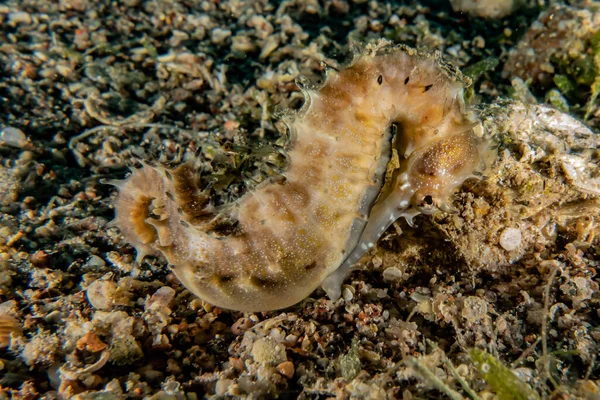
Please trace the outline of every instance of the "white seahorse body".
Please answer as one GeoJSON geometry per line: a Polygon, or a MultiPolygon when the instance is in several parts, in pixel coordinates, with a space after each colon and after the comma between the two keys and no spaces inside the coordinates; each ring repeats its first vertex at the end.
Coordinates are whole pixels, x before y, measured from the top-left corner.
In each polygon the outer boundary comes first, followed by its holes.
{"type": "Polygon", "coordinates": [[[403,216],[410,226],[414,227],[413,219],[420,214],[431,214],[438,210],[450,213],[456,212],[449,202],[449,195],[468,178],[475,178],[474,172],[483,166],[483,159],[489,142],[475,136],[471,129],[448,136],[440,137],[419,149],[414,149],[402,160],[399,168],[395,171],[391,186],[383,190],[369,214],[368,221],[355,248],[344,261],[342,265],[324,280],[322,286],[330,298],[337,299],[341,293],[341,284],[351,269],[365,253],[375,246],[377,241],[390,225],[403,216]]]}
{"type": "Polygon", "coordinates": [[[281,179],[262,183],[232,204],[216,210],[198,185],[194,169],[189,163],[173,169],[145,166],[119,185],[120,192],[116,202],[116,223],[140,254],[164,255],[183,284],[204,300],[225,308],[247,311],[262,311],[286,307],[301,301],[322,283],[331,298],[339,297],[340,287],[351,266],[370,248],[393,221],[402,216],[409,221],[419,213],[430,214],[436,210],[451,211],[449,199],[453,191],[478,169],[488,144],[472,132],[473,121],[463,102],[463,90],[469,80],[441,61],[439,56],[380,41],[366,47],[346,69],[330,72],[324,85],[317,90],[306,90],[306,105],[289,123],[292,139],[288,168],[281,179]],[[400,167],[391,172],[386,170],[393,150],[400,156],[400,167]],[[390,176],[384,187],[386,172],[390,176]]]}

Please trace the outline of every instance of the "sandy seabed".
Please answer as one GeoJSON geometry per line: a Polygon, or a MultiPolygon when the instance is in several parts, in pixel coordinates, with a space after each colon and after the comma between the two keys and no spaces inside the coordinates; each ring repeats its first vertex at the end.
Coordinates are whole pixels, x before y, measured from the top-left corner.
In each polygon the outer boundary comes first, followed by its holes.
{"type": "Polygon", "coordinates": [[[327,0],[255,1],[59,1],[8,1],[0,5],[0,378],[0,398],[153,399],[237,398],[481,398],[598,398],[600,322],[597,267],[598,254],[599,184],[596,92],[600,91],[598,43],[599,18],[596,3],[521,2],[518,11],[505,17],[472,15],[439,1],[405,2],[327,0]],[[298,85],[322,80],[324,64],[341,69],[358,44],[381,38],[438,51],[474,79],[469,95],[480,114],[483,129],[495,136],[499,155],[483,181],[466,183],[454,197],[459,214],[418,217],[416,229],[402,222],[390,229],[346,281],[341,299],[332,303],[320,289],[298,305],[282,311],[248,314],[218,309],[191,295],[174,277],[163,259],[147,257],[141,264],[116,227],[109,227],[115,190],[103,180],[122,179],[136,162],[134,155],[173,162],[198,157],[205,166],[202,183],[212,185],[217,203],[228,202],[284,168],[288,135],[280,117],[283,109],[298,109],[304,100],[298,85]]]}

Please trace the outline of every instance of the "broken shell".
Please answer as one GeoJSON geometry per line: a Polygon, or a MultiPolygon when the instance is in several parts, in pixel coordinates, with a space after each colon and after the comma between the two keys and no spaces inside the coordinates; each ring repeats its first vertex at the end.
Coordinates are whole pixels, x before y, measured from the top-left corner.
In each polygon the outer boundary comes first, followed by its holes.
{"type": "Polygon", "coordinates": [[[9,347],[11,343],[11,335],[22,335],[22,325],[17,319],[12,317],[8,315],[0,315],[0,349],[3,349],[9,347]]]}

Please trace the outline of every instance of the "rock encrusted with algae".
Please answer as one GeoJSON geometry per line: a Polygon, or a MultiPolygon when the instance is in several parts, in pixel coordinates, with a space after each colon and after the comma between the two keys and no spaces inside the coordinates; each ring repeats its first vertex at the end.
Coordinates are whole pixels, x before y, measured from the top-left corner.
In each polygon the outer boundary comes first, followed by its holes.
{"type": "Polygon", "coordinates": [[[598,43],[597,33],[600,28],[600,13],[597,8],[600,3],[592,1],[584,1],[574,6],[556,3],[540,14],[538,18],[515,47],[509,51],[508,58],[504,66],[504,70],[507,75],[520,77],[524,80],[531,79],[532,83],[544,87],[552,86],[553,79],[556,74],[571,75],[574,84],[594,79],[593,72],[592,51],[597,51],[598,43]]]}
{"type": "Polygon", "coordinates": [[[435,222],[453,244],[457,252],[471,268],[483,271],[502,271],[521,259],[543,254],[556,246],[559,238],[569,237],[575,245],[585,248],[596,242],[599,231],[598,219],[600,215],[600,167],[598,163],[600,137],[575,118],[543,105],[534,106],[516,102],[507,101],[485,107],[481,115],[483,128],[498,140],[499,157],[486,174],[486,178],[472,187],[469,192],[462,192],[460,213],[454,216],[436,218],[435,222]],[[512,231],[511,236],[520,236],[520,240],[512,242],[507,248],[506,240],[507,228],[512,231]]]}
{"type": "Polygon", "coordinates": [[[556,3],[541,13],[515,47],[510,50],[502,74],[513,81],[513,86],[519,85],[517,78],[524,80],[536,95],[543,96],[556,107],[565,110],[570,110],[588,119],[591,115],[598,118],[596,100],[600,90],[600,3],[595,1],[580,1],[571,5],[556,3]]]}

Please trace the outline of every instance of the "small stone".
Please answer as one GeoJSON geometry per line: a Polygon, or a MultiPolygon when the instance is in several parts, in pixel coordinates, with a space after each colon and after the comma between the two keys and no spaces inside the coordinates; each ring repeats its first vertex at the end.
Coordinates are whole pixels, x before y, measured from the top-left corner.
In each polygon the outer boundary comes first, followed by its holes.
{"type": "Polygon", "coordinates": [[[499,243],[501,247],[507,251],[511,251],[517,249],[521,245],[522,239],[522,235],[520,230],[515,228],[505,228],[500,236],[499,243]]]}
{"type": "Polygon", "coordinates": [[[40,330],[37,334],[30,339],[23,348],[21,352],[21,357],[27,366],[49,366],[56,362],[57,353],[59,355],[61,351],[60,340],[56,334],[51,334],[46,331],[40,330]]]}
{"type": "Polygon", "coordinates": [[[374,268],[378,268],[383,264],[383,260],[380,257],[376,256],[372,258],[372,263],[374,267],[374,268]]]}
{"type": "Polygon", "coordinates": [[[469,323],[474,324],[480,323],[487,314],[488,310],[488,306],[485,300],[475,296],[468,296],[464,301],[464,306],[462,311],[462,315],[469,323]]]}
{"type": "Polygon", "coordinates": [[[91,255],[86,262],[86,266],[94,270],[98,270],[106,265],[105,261],[103,259],[96,255],[91,255]]]}
{"type": "Polygon", "coordinates": [[[256,50],[256,47],[248,37],[244,35],[239,35],[232,38],[232,43],[231,50],[244,53],[248,53],[256,50]]]}
{"type": "Polygon", "coordinates": [[[89,285],[86,291],[87,298],[90,304],[95,308],[101,310],[108,310],[112,308],[113,302],[113,298],[117,288],[114,282],[110,281],[96,280],[89,285]]]}
{"type": "Polygon", "coordinates": [[[30,25],[33,21],[30,14],[26,12],[13,12],[8,14],[8,18],[9,22],[13,25],[21,24],[25,24],[30,25]]]}
{"type": "Polygon", "coordinates": [[[146,311],[151,309],[156,310],[160,310],[168,307],[173,300],[176,294],[175,290],[168,286],[164,286],[160,288],[146,301],[145,306],[146,311]]]}
{"type": "Polygon", "coordinates": [[[22,148],[26,143],[26,137],[23,131],[17,128],[11,127],[4,127],[0,132],[0,143],[11,147],[22,148]]]}
{"type": "Polygon", "coordinates": [[[107,346],[107,344],[103,342],[99,339],[97,335],[90,331],[82,337],[77,341],[76,346],[78,350],[85,350],[93,353],[98,352],[104,350],[107,346]]]}
{"type": "Polygon", "coordinates": [[[464,378],[469,376],[470,373],[469,368],[466,364],[461,364],[456,367],[456,371],[460,376],[464,378]]]}
{"type": "Polygon", "coordinates": [[[362,367],[359,355],[359,350],[358,339],[355,337],[352,341],[351,346],[348,352],[341,356],[339,360],[339,365],[341,372],[343,378],[348,382],[355,378],[360,371],[362,367]]]}
{"type": "Polygon", "coordinates": [[[482,49],[485,48],[485,39],[481,36],[479,35],[474,38],[472,43],[478,48],[482,49]]]}
{"type": "Polygon", "coordinates": [[[212,32],[211,38],[213,43],[216,44],[222,44],[226,39],[232,35],[232,34],[231,30],[227,29],[215,28],[212,32]]]}
{"type": "Polygon", "coordinates": [[[35,267],[40,268],[47,267],[48,265],[49,260],[50,256],[43,250],[38,250],[31,256],[30,261],[35,267]]]}
{"type": "Polygon", "coordinates": [[[251,319],[244,317],[243,317],[239,319],[232,325],[231,330],[234,335],[242,335],[247,329],[251,328],[254,324],[254,323],[251,319]]]}
{"type": "Polygon", "coordinates": [[[68,78],[73,74],[73,69],[70,65],[64,64],[57,64],[56,69],[59,74],[63,77],[68,78]]]}
{"type": "Polygon", "coordinates": [[[269,36],[265,42],[263,46],[259,57],[261,60],[267,58],[279,45],[279,36],[278,34],[274,34],[270,36],[269,36]]]}
{"type": "Polygon", "coordinates": [[[136,318],[128,316],[124,311],[95,311],[92,323],[94,327],[94,331],[103,334],[108,340],[110,352],[110,362],[116,365],[130,365],[134,363],[144,355],[141,347],[134,336],[134,326],[136,323],[136,318]]]}
{"type": "Polygon", "coordinates": [[[388,281],[397,281],[401,279],[402,277],[402,272],[396,267],[389,267],[383,271],[383,278],[388,281]]]}
{"type": "Polygon", "coordinates": [[[255,361],[261,364],[273,366],[280,364],[287,361],[287,357],[284,346],[277,343],[271,339],[267,338],[263,338],[256,341],[253,346],[251,354],[255,361]]]}
{"type": "Polygon", "coordinates": [[[290,379],[293,377],[295,370],[294,365],[293,363],[289,361],[284,361],[286,362],[281,363],[276,367],[278,372],[282,375],[290,379]]]}
{"type": "Polygon", "coordinates": [[[342,296],[344,300],[348,302],[352,300],[353,299],[353,295],[352,291],[348,288],[344,288],[342,292],[342,296]]]}
{"type": "MultiPolygon", "coordinates": [[[[18,176],[15,172],[15,168],[6,168],[0,165],[0,206],[15,206],[21,186],[18,176]]],[[[6,235],[2,236],[2,234],[0,231],[0,237],[6,237],[6,235]]]]}
{"type": "Polygon", "coordinates": [[[294,345],[298,342],[298,338],[296,335],[290,334],[286,336],[283,342],[286,346],[291,347],[296,346],[294,345]]]}
{"type": "Polygon", "coordinates": [[[216,384],[215,387],[215,394],[218,396],[225,396],[227,393],[229,388],[233,383],[234,385],[234,381],[230,379],[219,379],[216,384]]]}

